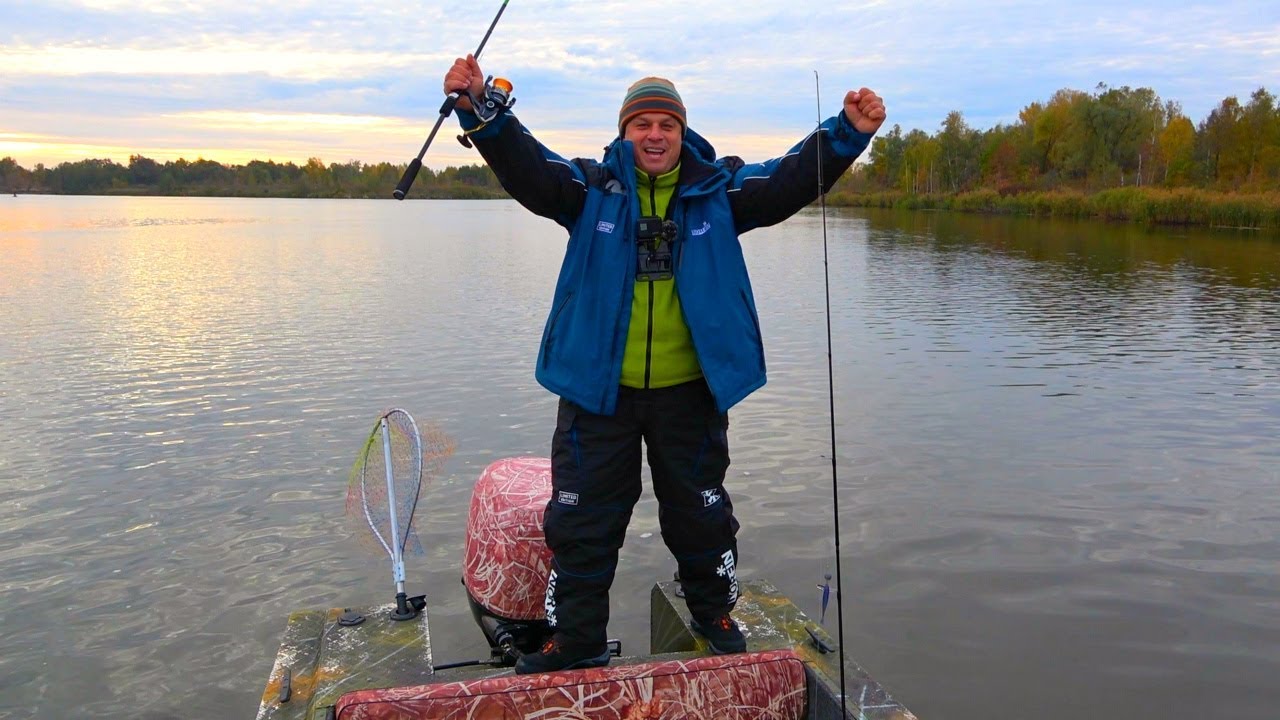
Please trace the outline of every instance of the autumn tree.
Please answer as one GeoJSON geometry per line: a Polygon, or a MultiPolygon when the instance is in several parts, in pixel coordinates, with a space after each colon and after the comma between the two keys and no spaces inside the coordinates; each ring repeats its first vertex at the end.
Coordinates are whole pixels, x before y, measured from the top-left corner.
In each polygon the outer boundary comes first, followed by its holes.
{"type": "Polygon", "coordinates": [[[26,191],[31,185],[31,173],[22,168],[11,156],[0,159],[0,190],[8,192],[26,191]]]}
{"type": "Polygon", "coordinates": [[[1243,108],[1240,127],[1234,136],[1242,146],[1239,153],[1248,169],[1244,180],[1245,186],[1259,189],[1274,184],[1280,177],[1280,111],[1277,107],[1276,98],[1264,88],[1260,88],[1251,95],[1249,103],[1243,108]]]}
{"type": "Polygon", "coordinates": [[[903,170],[903,159],[906,146],[900,125],[895,124],[890,130],[882,135],[877,136],[869,150],[866,168],[866,176],[881,188],[897,187],[908,192],[914,192],[914,189],[899,184],[903,170]]]}
{"type": "Polygon", "coordinates": [[[155,160],[138,155],[131,155],[129,160],[128,171],[129,184],[143,186],[150,186],[155,185],[159,182],[162,171],[161,167],[155,160]]]}
{"type": "Polygon", "coordinates": [[[1194,178],[1195,166],[1195,129],[1190,119],[1171,108],[1169,119],[1159,136],[1158,143],[1163,170],[1163,183],[1167,186],[1180,186],[1190,184],[1194,178]]]}
{"type": "Polygon", "coordinates": [[[979,133],[969,126],[959,111],[951,111],[943,122],[937,138],[940,148],[939,157],[943,186],[951,192],[957,192],[969,188],[976,180],[978,175],[979,133]]]}
{"type": "Polygon", "coordinates": [[[931,137],[917,128],[906,135],[905,142],[902,183],[909,187],[909,192],[931,194],[941,191],[939,176],[940,165],[939,160],[943,149],[937,139],[931,137]]]}

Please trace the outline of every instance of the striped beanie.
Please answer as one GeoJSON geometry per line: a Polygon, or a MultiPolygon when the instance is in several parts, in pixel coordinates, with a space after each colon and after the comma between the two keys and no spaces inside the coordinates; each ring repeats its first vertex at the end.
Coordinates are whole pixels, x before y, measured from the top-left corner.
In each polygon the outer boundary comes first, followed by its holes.
{"type": "Polygon", "coordinates": [[[650,112],[658,112],[672,115],[680,121],[682,129],[687,127],[686,108],[674,85],[667,79],[652,76],[643,78],[629,87],[619,113],[619,133],[623,133],[628,122],[638,115],[650,112]]]}

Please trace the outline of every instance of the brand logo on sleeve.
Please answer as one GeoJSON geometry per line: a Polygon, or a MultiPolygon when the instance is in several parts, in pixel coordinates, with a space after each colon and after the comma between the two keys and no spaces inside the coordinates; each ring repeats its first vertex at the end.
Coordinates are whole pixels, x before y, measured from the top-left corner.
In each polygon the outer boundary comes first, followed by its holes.
{"type": "Polygon", "coordinates": [[[579,494],[566,491],[560,491],[558,495],[558,500],[561,504],[574,506],[578,505],[579,494]]]}
{"type": "Polygon", "coordinates": [[[709,221],[704,221],[700,227],[691,230],[691,235],[696,236],[700,236],[708,232],[711,227],[709,221]]]}
{"type": "Polygon", "coordinates": [[[614,230],[615,224],[604,221],[599,221],[596,228],[598,232],[602,232],[607,234],[611,234],[614,230]]]}

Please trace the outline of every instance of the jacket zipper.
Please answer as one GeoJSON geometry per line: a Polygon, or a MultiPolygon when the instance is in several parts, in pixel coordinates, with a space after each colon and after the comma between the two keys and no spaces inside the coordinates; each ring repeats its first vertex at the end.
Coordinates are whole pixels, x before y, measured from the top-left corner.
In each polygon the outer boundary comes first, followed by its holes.
{"type": "MultiPolygon", "coordinates": [[[[683,241],[673,248],[673,283],[676,272],[681,266],[684,243],[683,241]]],[[[683,228],[687,226],[687,208],[682,207],[682,213],[679,227],[683,228]]]]}
{"type": "MultiPolygon", "coordinates": [[[[651,379],[652,351],[652,346],[654,326],[653,314],[654,308],[654,281],[650,278],[647,282],[648,286],[648,306],[644,379],[643,388],[649,389],[651,379]]],[[[656,197],[656,176],[649,175],[650,204],[650,208],[653,215],[657,216],[656,197]]]]}

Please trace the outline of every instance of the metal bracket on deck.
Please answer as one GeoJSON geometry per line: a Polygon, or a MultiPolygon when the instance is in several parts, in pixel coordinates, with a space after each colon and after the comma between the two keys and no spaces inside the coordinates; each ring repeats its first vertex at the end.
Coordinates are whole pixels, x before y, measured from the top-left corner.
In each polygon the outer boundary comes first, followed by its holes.
{"type": "Polygon", "coordinates": [[[835,652],[835,648],[817,635],[811,627],[807,626],[806,625],[805,630],[814,645],[820,653],[825,654],[835,652]]]}

